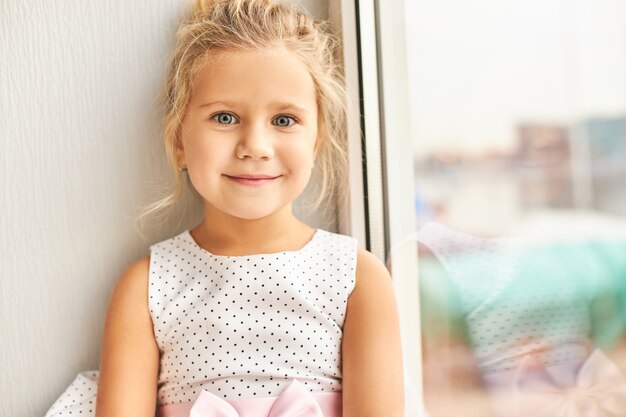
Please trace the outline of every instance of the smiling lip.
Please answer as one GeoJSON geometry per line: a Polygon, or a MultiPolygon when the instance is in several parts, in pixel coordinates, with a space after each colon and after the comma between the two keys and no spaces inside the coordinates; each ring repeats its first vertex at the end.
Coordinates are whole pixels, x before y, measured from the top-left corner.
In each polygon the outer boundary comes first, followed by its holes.
{"type": "Polygon", "coordinates": [[[261,185],[266,184],[276,179],[281,176],[262,175],[256,174],[227,175],[225,174],[226,177],[232,180],[241,184],[248,185],[261,185]]]}

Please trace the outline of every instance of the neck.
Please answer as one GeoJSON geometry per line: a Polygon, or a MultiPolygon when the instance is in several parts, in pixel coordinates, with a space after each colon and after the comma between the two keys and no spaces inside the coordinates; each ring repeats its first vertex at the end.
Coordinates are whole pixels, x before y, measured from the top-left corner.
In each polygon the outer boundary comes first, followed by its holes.
{"type": "Polygon", "coordinates": [[[200,246],[214,254],[231,256],[278,252],[296,250],[305,245],[311,237],[314,231],[311,227],[302,222],[294,216],[290,204],[272,215],[260,219],[248,220],[229,216],[206,204],[204,212],[204,219],[198,226],[191,230],[192,236],[200,246]]]}

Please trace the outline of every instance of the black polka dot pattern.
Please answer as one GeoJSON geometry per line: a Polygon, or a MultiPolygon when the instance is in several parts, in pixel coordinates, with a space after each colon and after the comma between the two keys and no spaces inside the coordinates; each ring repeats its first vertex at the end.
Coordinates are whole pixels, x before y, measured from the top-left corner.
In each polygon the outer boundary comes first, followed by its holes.
{"type": "Polygon", "coordinates": [[[97,386],[99,371],[88,371],[79,373],[74,380],[48,411],[44,417],[69,416],[95,416],[96,397],[97,391],[97,386]]]}
{"type": "MultiPolygon", "coordinates": [[[[318,229],[311,240],[298,251],[248,256],[215,256],[198,246],[188,231],[150,247],[151,253],[148,303],[161,356],[158,383],[158,406],[194,401],[203,389],[226,399],[238,399],[277,396],[295,379],[311,392],[340,392],[342,387],[340,346],[347,299],[355,285],[356,239],[318,229]]],[[[80,373],[44,417],[77,416],[95,416],[98,370],[80,373]]]]}
{"type": "Polygon", "coordinates": [[[292,379],[296,379],[312,392],[341,391],[341,339],[347,299],[355,284],[356,239],[317,229],[312,239],[298,251],[248,256],[216,256],[199,247],[188,231],[151,247],[149,306],[153,321],[155,334],[161,353],[158,399],[160,405],[194,401],[202,388],[225,399],[239,399],[280,395],[292,379]]]}

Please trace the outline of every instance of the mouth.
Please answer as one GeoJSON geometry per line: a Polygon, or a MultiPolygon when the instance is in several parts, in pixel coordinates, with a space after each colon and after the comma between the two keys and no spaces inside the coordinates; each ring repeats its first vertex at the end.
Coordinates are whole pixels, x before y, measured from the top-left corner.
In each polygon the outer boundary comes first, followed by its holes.
{"type": "Polygon", "coordinates": [[[224,174],[224,176],[231,180],[241,184],[248,185],[261,185],[269,183],[275,180],[281,176],[279,175],[275,175],[253,174],[246,174],[230,175],[224,174]]]}

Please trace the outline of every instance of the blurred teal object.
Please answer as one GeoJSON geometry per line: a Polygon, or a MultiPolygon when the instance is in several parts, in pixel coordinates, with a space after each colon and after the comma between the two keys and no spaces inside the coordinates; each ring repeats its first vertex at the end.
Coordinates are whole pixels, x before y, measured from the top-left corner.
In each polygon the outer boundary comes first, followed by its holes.
{"type": "Polygon", "coordinates": [[[457,232],[440,225],[425,227],[419,241],[432,251],[435,257],[420,257],[420,285],[423,317],[430,322],[424,324],[424,337],[446,338],[441,329],[446,328],[453,340],[465,340],[473,349],[477,365],[484,375],[514,370],[523,356],[536,352],[544,363],[576,369],[587,357],[592,346],[609,351],[624,338],[626,327],[626,239],[582,239],[542,240],[505,238],[485,239],[457,232]]]}

